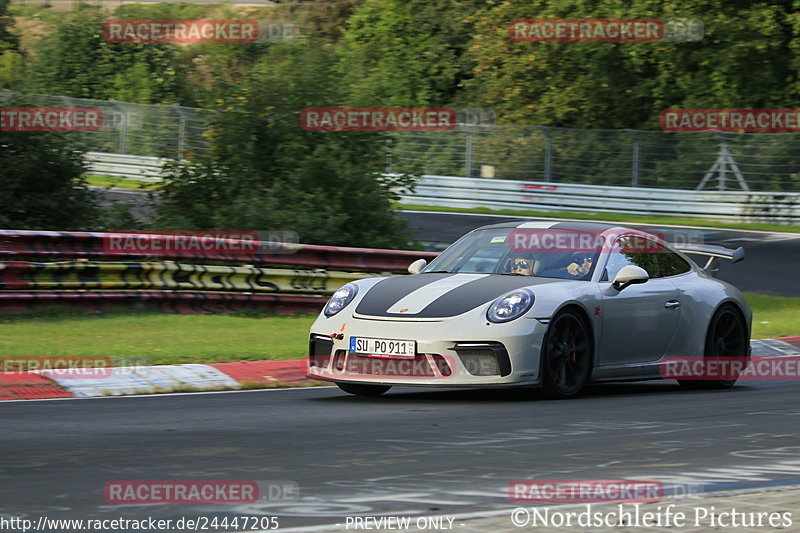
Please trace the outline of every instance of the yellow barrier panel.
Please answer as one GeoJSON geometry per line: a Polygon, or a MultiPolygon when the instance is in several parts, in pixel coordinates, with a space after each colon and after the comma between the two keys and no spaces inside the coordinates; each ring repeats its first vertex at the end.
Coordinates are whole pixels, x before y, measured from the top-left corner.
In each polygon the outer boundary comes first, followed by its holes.
{"type": "Polygon", "coordinates": [[[322,269],[272,269],[247,266],[214,266],[183,264],[170,261],[158,262],[88,262],[18,263],[5,265],[8,270],[16,270],[17,287],[8,285],[4,288],[79,290],[84,289],[152,289],[234,291],[239,292],[329,294],[347,282],[381,275],[377,274],[328,271],[322,269]]]}

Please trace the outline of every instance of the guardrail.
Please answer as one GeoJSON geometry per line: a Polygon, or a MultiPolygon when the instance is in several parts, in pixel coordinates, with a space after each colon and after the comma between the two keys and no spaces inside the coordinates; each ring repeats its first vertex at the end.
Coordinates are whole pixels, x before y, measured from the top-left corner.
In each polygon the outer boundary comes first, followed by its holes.
{"type": "MultiPolygon", "coordinates": [[[[400,203],[459,208],[524,209],[540,211],[591,212],[660,216],[677,216],[713,219],[730,222],[767,222],[793,224],[800,223],[800,193],[772,192],[702,191],[654,188],[609,186],[578,184],[424,175],[418,180],[414,191],[402,193],[400,203]]],[[[149,181],[158,181],[160,174],[156,169],[156,158],[95,153],[87,153],[93,169],[106,168],[115,176],[133,178],[138,170],[149,181]],[[137,166],[135,159],[149,160],[137,166]]]]}
{"type": "MultiPolygon", "coordinates": [[[[195,262],[199,260],[242,264],[299,266],[337,270],[375,272],[404,272],[410,263],[419,258],[430,260],[438,254],[430,252],[293,244],[233,239],[227,240],[241,248],[262,250],[256,253],[240,253],[204,252],[188,250],[170,251],[158,250],[165,235],[129,233],[71,232],[17,230],[0,230],[0,259],[77,258],[95,259],[177,259],[195,262]]],[[[219,248],[219,239],[199,237],[199,248],[208,249],[215,245],[219,248]]]]}
{"type": "Polygon", "coordinates": [[[0,263],[0,290],[14,289],[47,290],[83,290],[160,289],[238,292],[331,294],[336,288],[349,282],[374,276],[378,274],[328,271],[321,269],[273,269],[239,266],[218,266],[183,264],[170,261],[154,262],[72,262],[40,263],[17,261],[0,263]]]}
{"type": "Polygon", "coordinates": [[[800,193],[790,193],[707,191],[695,191],[537,182],[425,175],[417,181],[414,191],[402,194],[401,203],[433,206],[466,208],[483,207],[498,209],[526,209],[540,211],[601,212],[639,215],[680,216],[715,219],[724,221],[751,222],[800,223],[800,193]]]}
{"type": "Polygon", "coordinates": [[[151,182],[157,182],[162,179],[163,165],[170,160],[162,158],[97,152],[86,152],[85,156],[90,174],[95,174],[151,182]]]}
{"type": "Polygon", "coordinates": [[[240,309],[257,309],[284,312],[319,311],[333,291],[344,283],[377,275],[404,272],[410,263],[419,258],[432,259],[437,253],[309,245],[191,236],[203,251],[215,246],[247,253],[213,253],[182,249],[164,249],[165,238],[174,239],[181,235],[0,230],[0,310],[17,311],[57,303],[85,306],[95,309],[127,302],[174,312],[222,312],[240,309]],[[215,263],[235,263],[235,266],[195,264],[199,261],[215,263]],[[37,262],[32,260],[69,258],[69,261],[37,262]],[[126,249],[126,239],[133,239],[134,249],[126,249]],[[255,265],[266,265],[280,268],[265,268],[255,265]],[[134,259],[159,260],[141,262],[134,259]]]}

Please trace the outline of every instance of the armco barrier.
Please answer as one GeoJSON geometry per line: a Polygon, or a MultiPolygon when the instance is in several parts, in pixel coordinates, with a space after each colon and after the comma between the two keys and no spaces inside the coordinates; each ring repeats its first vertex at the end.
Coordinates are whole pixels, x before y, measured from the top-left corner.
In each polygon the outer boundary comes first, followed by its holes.
{"type": "Polygon", "coordinates": [[[264,252],[252,254],[232,253],[216,253],[155,251],[155,246],[147,246],[148,241],[162,239],[164,236],[119,233],[69,232],[15,230],[0,230],[0,259],[76,258],[97,259],[177,259],[194,262],[198,260],[243,264],[280,265],[321,268],[348,271],[385,272],[404,272],[410,263],[421,257],[430,261],[437,253],[427,252],[360,248],[245,241],[249,246],[256,245],[264,252]],[[138,239],[145,251],[115,250],[108,242],[113,237],[138,239]]]}
{"type": "Polygon", "coordinates": [[[94,174],[153,182],[161,181],[163,165],[170,160],[162,158],[95,152],[87,152],[85,156],[90,173],[94,174]]]}
{"type": "MultiPolygon", "coordinates": [[[[413,192],[401,194],[401,203],[455,208],[526,209],[540,211],[597,212],[643,215],[695,217],[734,222],[751,222],[800,223],[800,192],[700,191],[680,189],[610,186],[553,182],[539,182],[429,175],[424,175],[419,179],[413,192]]],[[[107,168],[106,174],[124,177],[146,176],[148,181],[158,181],[160,174],[158,170],[165,160],[106,153],[88,153],[88,160],[99,174],[101,168],[107,168]]]]}
{"type": "Polygon", "coordinates": [[[269,269],[253,267],[196,265],[175,263],[171,261],[155,262],[74,262],[36,263],[17,261],[0,263],[0,290],[142,290],[159,289],[270,293],[297,293],[328,294],[348,282],[369,277],[376,274],[338,272],[319,269],[269,269]]]}
{"type": "Polygon", "coordinates": [[[324,296],[300,296],[276,294],[222,293],[216,292],[144,291],[0,291],[0,311],[19,312],[55,305],[68,305],[82,308],[88,311],[98,312],[103,309],[126,305],[172,313],[224,313],[242,310],[253,310],[282,313],[305,312],[320,312],[328,299],[324,296]]]}
{"type": "Polygon", "coordinates": [[[430,260],[438,254],[427,252],[402,251],[229,240],[239,245],[225,248],[219,239],[192,236],[204,244],[216,244],[219,248],[256,251],[252,253],[205,253],[196,251],[163,249],[164,235],[0,230],[0,311],[18,312],[37,307],[58,304],[74,305],[96,311],[106,307],[132,303],[169,312],[204,313],[228,312],[245,309],[280,312],[318,312],[324,305],[329,294],[344,283],[377,275],[405,272],[409,264],[419,258],[430,260]],[[132,237],[141,247],[117,247],[109,245],[112,238],[122,239],[132,237]],[[236,263],[232,266],[196,264],[196,262],[236,263]],[[34,262],[30,260],[67,259],[70,261],[34,262]],[[265,268],[256,265],[278,266],[265,268]]]}
{"type": "Polygon", "coordinates": [[[737,222],[757,222],[800,223],[800,193],[713,191],[698,191],[538,182],[425,175],[417,181],[414,192],[402,194],[400,203],[447,207],[465,208],[484,207],[495,209],[525,209],[542,211],[602,212],[626,214],[694,217],[737,222]]]}

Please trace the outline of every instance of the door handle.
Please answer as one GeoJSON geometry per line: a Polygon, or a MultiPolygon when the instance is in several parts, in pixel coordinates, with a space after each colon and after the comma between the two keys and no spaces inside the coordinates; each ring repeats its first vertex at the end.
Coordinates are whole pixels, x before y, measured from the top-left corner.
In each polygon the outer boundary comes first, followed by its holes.
{"type": "Polygon", "coordinates": [[[675,309],[680,307],[680,302],[676,300],[670,300],[665,303],[664,307],[667,309],[675,309]]]}

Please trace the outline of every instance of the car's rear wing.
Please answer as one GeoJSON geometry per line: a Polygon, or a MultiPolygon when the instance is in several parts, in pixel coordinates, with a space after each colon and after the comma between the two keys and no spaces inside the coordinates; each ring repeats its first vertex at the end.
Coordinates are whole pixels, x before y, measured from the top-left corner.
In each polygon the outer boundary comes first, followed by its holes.
{"type": "Polygon", "coordinates": [[[735,249],[731,249],[715,245],[693,244],[685,244],[675,247],[680,251],[688,254],[708,256],[708,261],[702,268],[707,272],[715,276],[719,272],[719,259],[729,259],[733,264],[743,260],[745,256],[745,251],[743,247],[739,247],[735,249]]]}

